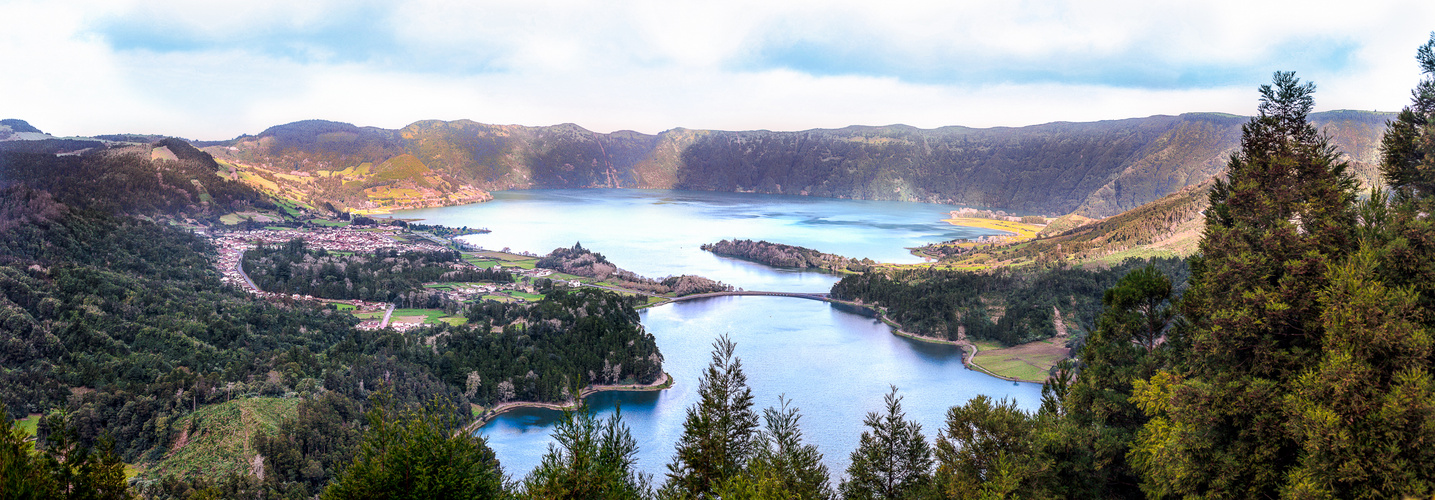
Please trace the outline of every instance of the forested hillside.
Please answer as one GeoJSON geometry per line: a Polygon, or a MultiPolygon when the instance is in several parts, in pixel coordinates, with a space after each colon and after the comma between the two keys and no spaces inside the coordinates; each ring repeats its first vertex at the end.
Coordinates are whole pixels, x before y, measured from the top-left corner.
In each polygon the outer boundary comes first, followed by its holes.
{"type": "Polygon", "coordinates": [[[905,330],[919,335],[946,340],[970,339],[996,341],[1008,346],[1056,336],[1059,330],[1058,321],[1069,323],[1063,330],[1081,332],[1093,330],[1102,308],[1102,292],[1113,286],[1129,271],[1150,265],[1172,277],[1181,289],[1189,272],[1186,262],[1178,257],[1146,260],[1133,259],[1108,268],[1090,270],[1082,268],[1006,268],[983,272],[949,271],[922,269],[885,270],[878,268],[866,273],[845,277],[830,290],[834,298],[857,301],[882,309],[905,330]]]}
{"type": "MultiPolygon", "coordinates": [[[[629,131],[600,134],[570,124],[542,127],[484,124],[471,121],[421,121],[397,131],[315,120],[275,126],[258,135],[207,144],[206,150],[227,161],[268,170],[272,181],[299,174],[317,197],[353,204],[373,199],[375,187],[400,179],[342,177],[401,161],[432,175],[429,182],[415,176],[405,189],[423,189],[425,181],[442,191],[466,186],[493,189],[613,187],[738,191],[863,199],[941,202],[1056,215],[1077,212],[1098,218],[1113,215],[1206,180],[1219,172],[1238,142],[1244,117],[1203,113],[1085,123],[1055,123],[1015,128],[946,127],[928,130],[896,125],[792,132],[747,131],[738,132],[673,129],[653,136],[629,131]]],[[[1349,158],[1362,183],[1375,183],[1378,139],[1391,113],[1339,111],[1313,114],[1312,119],[1349,158]]]]}
{"type": "Polygon", "coordinates": [[[602,255],[582,247],[580,242],[569,248],[557,248],[535,263],[536,267],[551,269],[574,275],[590,277],[632,290],[639,290],[652,294],[674,294],[678,296],[712,292],[730,291],[734,287],[704,277],[692,275],[669,276],[660,280],[644,277],[617,267],[602,255]]]}
{"type": "Polygon", "coordinates": [[[271,202],[248,185],[219,177],[216,172],[218,166],[211,156],[178,139],[164,139],[154,143],[136,144],[51,139],[47,140],[0,142],[0,182],[23,183],[33,188],[47,191],[70,207],[137,214],[160,212],[181,213],[199,217],[214,216],[252,206],[272,206],[271,202]],[[158,158],[152,152],[161,149],[170,153],[164,158],[158,158]]]}
{"type": "MultiPolygon", "coordinates": [[[[662,358],[651,335],[642,330],[631,300],[606,291],[542,290],[547,299],[527,304],[461,304],[469,324],[402,332],[355,330],[358,319],[331,306],[260,298],[222,283],[212,242],[194,231],[234,208],[271,204],[248,185],[216,177],[216,161],[183,141],[167,139],[147,144],[110,144],[77,154],[59,155],[49,149],[74,147],[70,142],[27,141],[32,151],[0,150],[0,337],[0,408],[11,417],[50,414],[38,428],[40,447],[63,461],[72,444],[103,451],[112,439],[116,458],[151,468],[130,484],[134,491],[154,497],[181,497],[201,490],[228,496],[242,490],[296,498],[310,497],[353,457],[371,393],[384,389],[398,409],[437,402],[463,423],[473,419],[469,406],[519,400],[567,401],[572,389],[591,383],[648,383],[660,376],[662,358]],[[252,463],[267,463],[269,475],[253,474],[252,463]],[[277,442],[281,432],[302,442],[277,442]]],[[[286,286],[322,295],[358,293],[369,287],[380,300],[421,293],[419,283],[435,279],[512,279],[508,274],[461,265],[453,252],[398,252],[334,256],[293,243],[256,250],[251,267],[288,271],[263,273],[272,287],[286,286]]]]}
{"type": "Polygon", "coordinates": [[[864,261],[822,252],[807,248],[764,241],[738,240],[724,240],[714,243],[701,245],[701,249],[719,255],[751,260],[774,266],[804,269],[821,269],[834,272],[847,271],[862,272],[875,262],[868,259],[864,261]]]}

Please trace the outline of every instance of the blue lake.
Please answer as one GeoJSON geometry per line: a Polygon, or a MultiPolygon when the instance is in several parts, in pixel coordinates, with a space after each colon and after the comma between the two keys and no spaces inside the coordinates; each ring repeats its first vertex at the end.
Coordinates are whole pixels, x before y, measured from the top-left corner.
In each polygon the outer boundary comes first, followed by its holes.
{"type": "MultiPolygon", "coordinates": [[[[724,333],[735,341],[759,409],[775,405],[782,394],[802,410],[804,438],[820,447],[836,484],[857,445],[866,412],[882,410],[882,399],[892,385],[898,386],[908,418],[920,422],[929,439],[934,439],[948,408],[980,394],[1015,399],[1020,407],[1032,411],[1039,405],[1040,385],[1003,381],[963,368],[958,348],[914,341],[892,335],[889,327],[873,319],[845,312],[823,302],[792,298],[748,296],[706,299],[655,307],[642,312],[643,326],[655,336],[675,385],[666,391],[635,393],[606,392],[587,398],[590,405],[605,416],[621,404],[623,417],[640,444],[638,467],[660,481],[682,427],[685,409],[696,402],[699,376],[709,362],[712,342],[724,333]]],[[[396,216],[455,226],[488,227],[492,233],[467,237],[472,242],[490,248],[544,253],[579,241],[621,267],[651,277],[695,273],[750,290],[824,292],[839,278],[830,274],[779,269],[712,255],[697,246],[727,238],[761,239],[886,262],[921,262],[905,249],[927,243],[994,233],[985,230],[957,227],[941,222],[956,206],[729,193],[600,189],[495,192],[495,201],[480,204],[399,212],[396,216]]],[[[481,429],[508,473],[519,479],[536,465],[550,442],[551,424],[562,415],[555,411],[528,409],[504,414],[481,429]]]]}

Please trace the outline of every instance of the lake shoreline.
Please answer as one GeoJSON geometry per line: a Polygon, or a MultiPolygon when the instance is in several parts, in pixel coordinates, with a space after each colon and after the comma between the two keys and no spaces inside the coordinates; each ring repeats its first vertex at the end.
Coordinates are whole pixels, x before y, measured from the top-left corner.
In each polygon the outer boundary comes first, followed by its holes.
{"type": "Polygon", "coordinates": [[[576,409],[580,400],[596,393],[612,391],[639,392],[660,391],[672,387],[674,380],[665,370],[658,379],[649,384],[596,384],[587,386],[581,390],[578,398],[565,403],[540,402],[532,401],[514,401],[502,403],[486,410],[472,423],[464,427],[465,431],[470,433],[475,432],[502,414],[520,408],[539,408],[559,411],[576,409]]]}
{"type": "Polygon", "coordinates": [[[892,328],[892,334],[898,336],[921,342],[956,346],[963,351],[962,359],[963,365],[969,369],[1000,379],[1015,382],[1041,383],[1044,381],[1034,380],[1029,380],[997,374],[973,362],[980,349],[976,344],[965,340],[956,341],[926,336],[903,330],[902,325],[888,317],[885,311],[872,306],[855,302],[836,299],[830,299],[830,303],[838,304],[863,309],[872,313],[875,318],[892,328]]]}

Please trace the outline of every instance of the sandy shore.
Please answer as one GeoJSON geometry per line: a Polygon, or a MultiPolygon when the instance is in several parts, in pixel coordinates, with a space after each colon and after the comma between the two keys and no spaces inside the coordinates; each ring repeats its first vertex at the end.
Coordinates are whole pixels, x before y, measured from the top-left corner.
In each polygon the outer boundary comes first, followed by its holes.
{"type": "Polygon", "coordinates": [[[1044,227],[1013,221],[968,217],[947,219],[943,221],[956,226],[972,227],[997,230],[1012,233],[1014,237],[1021,239],[1029,239],[1035,236],[1044,227]]]}
{"type": "MultiPolygon", "coordinates": [[[[519,408],[539,408],[557,410],[573,409],[577,407],[577,400],[564,403],[536,402],[526,401],[514,401],[502,403],[486,410],[475,422],[465,427],[466,431],[471,432],[475,431],[503,413],[519,408]]],[[[664,371],[657,380],[649,384],[624,384],[617,385],[597,384],[586,387],[580,391],[580,399],[598,392],[611,391],[652,391],[663,390],[671,387],[673,379],[664,371]]]]}

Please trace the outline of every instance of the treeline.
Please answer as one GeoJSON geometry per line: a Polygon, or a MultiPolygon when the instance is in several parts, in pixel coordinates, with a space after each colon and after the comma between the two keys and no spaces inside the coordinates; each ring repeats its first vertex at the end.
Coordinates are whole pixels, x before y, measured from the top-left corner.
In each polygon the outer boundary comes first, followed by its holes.
{"type": "Polygon", "coordinates": [[[685,275],[668,277],[660,281],[647,278],[617,267],[602,255],[582,247],[580,242],[569,248],[558,248],[548,254],[535,263],[536,267],[551,269],[568,274],[589,277],[614,283],[621,287],[656,294],[675,294],[679,296],[701,293],[731,291],[734,287],[700,276],[685,275]]]}
{"type": "Polygon", "coordinates": [[[382,249],[366,254],[333,253],[321,248],[312,250],[302,239],[294,239],[284,244],[261,245],[244,253],[242,266],[259,289],[273,293],[308,295],[321,298],[346,300],[353,299],[380,302],[403,302],[418,307],[441,307],[442,295],[424,288],[423,283],[442,282],[491,282],[510,283],[514,281],[512,274],[502,270],[480,269],[466,263],[458,251],[429,251],[382,249]]]}
{"type": "Polygon", "coordinates": [[[483,234],[491,232],[488,228],[469,228],[468,226],[454,227],[439,225],[432,225],[417,223],[407,223],[408,229],[414,231],[421,231],[428,232],[437,236],[446,238],[474,234],[483,234]]]}
{"type": "Polygon", "coordinates": [[[1153,265],[1182,284],[1189,273],[1186,262],[1177,258],[1155,258],[1150,260],[1132,259],[1106,269],[1064,268],[1005,268],[982,272],[952,271],[923,269],[875,270],[864,274],[847,276],[833,286],[831,293],[834,298],[859,301],[885,309],[887,315],[911,333],[954,341],[963,333],[968,339],[991,340],[1010,346],[1056,335],[1056,311],[1060,310],[1063,320],[1074,322],[1083,331],[1091,331],[1102,308],[1102,293],[1132,269],[1153,265]]]}
{"type": "Polygon", "coordinates": [[[772,266],[806,269],[821,269],[834,272],[845,271],[862,272],[874,263],[869,259],[860,260],[822,252],[808,248],[764,241],[740,240],[723,240],[715,243],[701,245],[701,249],[719,255],[734,257],[760,262],[772,266]]]}

